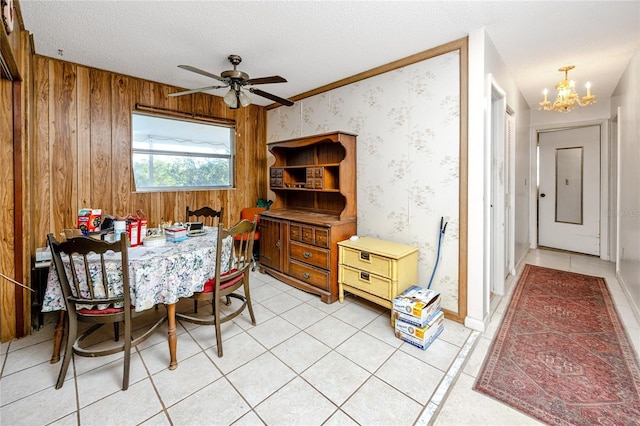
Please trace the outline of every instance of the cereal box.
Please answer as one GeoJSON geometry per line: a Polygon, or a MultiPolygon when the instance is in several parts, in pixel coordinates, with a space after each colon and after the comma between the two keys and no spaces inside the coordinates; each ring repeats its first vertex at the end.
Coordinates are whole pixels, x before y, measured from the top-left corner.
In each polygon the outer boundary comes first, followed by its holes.
{"type": "Polygon", "coordinates": [[[433,319],[438,314],[441,304],[440,292],[416,286],[411,286],[402,293],[393,299],[394,318],[419,327],[423,327],[433,319]]]}
{"type": "Polygon", "coordinates": [[[83,208],[79,210],[77,224],[77,228],[81,231],[83,235],[87,235],[93,232],[100,232],[101,228],[102,220],[102,209],[97,209],[83,208]]]}
{"type": "Polygon", "coordinates": [[[428,324],[423,327],[419,327],[397,320],[395,322],[395,333],[396,337],[406,342],[423,350],[426,350],[430,345],[439,335],[444,329],[444,314],[440,309],[436,315],[428,324]]]}

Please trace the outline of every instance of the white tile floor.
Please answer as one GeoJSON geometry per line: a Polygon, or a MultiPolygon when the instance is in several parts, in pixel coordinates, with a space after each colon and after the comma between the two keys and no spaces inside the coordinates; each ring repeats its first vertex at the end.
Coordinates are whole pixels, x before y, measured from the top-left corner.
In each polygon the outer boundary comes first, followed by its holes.
{"type": "MultiPolygon", "coordinates": [[[[347,297],[344,304],[325,305],[318,297],[297,290],[270,277],[256,272],[252,276],[252,298],[259,325],[252,327],[245,314],[223,325],[224,357],[218,359],[213,328],[181,322],[178,327],[178,369],[169,372],[166,326],[133,351],[131,369],[131,384],[128,391],[121,392],[122,354],[99,358],[75,357],[62,390],[54,388],[60,364],[49,364],[55,315],[47,314],[47,326],[30,336],[3,344],[0,352],[0,421],[3,425],[42,424],[110,425],[131,424],[307,425],[320,424],[402,425],[421,424],[454,425],[539,424],[534,420],[471,389],[508,302],[508,297],[493,297],[491,326],[483,335],[446,319],[444,332],[427,351],[421,351],[395,338],[389,325],[389,311],[355,297],[347,297]]],[[[621,317],[636,349],[640,353],[640,328],[614,275],[613,264],[590,257],[536,249],[528,254],[525,262],[605,277],[621,317]]],[[[192,304],[187,299],[178,309],[188,310],[192,304]]]]}

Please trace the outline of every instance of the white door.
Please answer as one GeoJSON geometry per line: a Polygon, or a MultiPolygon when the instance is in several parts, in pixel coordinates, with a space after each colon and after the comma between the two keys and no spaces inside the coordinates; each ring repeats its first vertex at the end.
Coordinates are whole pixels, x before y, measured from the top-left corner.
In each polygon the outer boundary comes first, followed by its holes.
{"type": "Polygon", "coordinates": [[[506,94],[493,80],[489,80],[489,89],[491,93],[490,115],[487,117],[490,130],[491,145],[490,218],[491,233],[490,242],[490,291],[503,296],[506,271],[506,251],[505,242],[507,237],[505,230],[505,158],[506,136],[506,94]]]}
{"type": "Polygon", "coordinates": [[[540,132],[539,139],[538,244],[542,246],[595,255],[600,254],[600,138],[600,125],[569,129],[540,132]]]}
{"type": "Polygon", "coordinates": [[[505,212],[504,216],[505,222],[504,242],[505,250],[505,268],[504,275],[505,277],[514,272],[514,247],[515,243],[514,236],[514,216],[513,205],[515,204],[514,197],[514,187],[513,176],[515,164],[513,156],[513,152],[515,144],[515,116],[508,111],[505,116],[506,131],[505,144],[505,167],[504,208],[505,212]]]}

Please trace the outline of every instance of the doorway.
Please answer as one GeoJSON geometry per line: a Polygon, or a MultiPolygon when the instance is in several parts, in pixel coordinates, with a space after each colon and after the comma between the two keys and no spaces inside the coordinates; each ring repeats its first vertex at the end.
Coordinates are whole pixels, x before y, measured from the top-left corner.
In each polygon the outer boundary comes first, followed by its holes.
{"type": "Polygon", "coordinates": [[[487,125],[489,132],[487,136],[490,142],[489,147],[489,181],[488,185],[489,199],[489,222],[490,230],[487,249],[491,255],[489,259],[489,290],[487,297],[487,303],[492,294],[504,295],[506,278],[511,274],[515,273],[514,259],[515,234],[513,177],[515,162],[513,155],[515,140],[515,116],[506,101],[506,94],[490,75],[488,79],[488,90],[491,95],[487,125]]]}
{"type": "Polygon", "coordinates": [[[590,125],[573,128],[544,131],[538,132],[538,242],[540,246],[600,256],[600,228],[601,170],[600,165],[601,125],[590,125]]]}

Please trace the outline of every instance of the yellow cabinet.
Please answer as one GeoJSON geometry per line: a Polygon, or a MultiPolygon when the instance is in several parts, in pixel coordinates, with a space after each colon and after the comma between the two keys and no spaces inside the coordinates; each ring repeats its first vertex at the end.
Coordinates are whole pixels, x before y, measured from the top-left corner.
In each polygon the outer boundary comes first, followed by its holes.
{"type": "Polygon", "coordinates": [[[347,240],[338,243],[339,253],[338,277],[339,289],[339,302],[344,302],[344,292],[346,291],[385,307],[391,309],[393,298],[412,285],[418,285],[418,247],[367,237],[361,237],[355,241],[347,240]]]}

